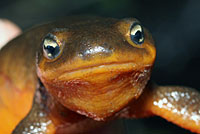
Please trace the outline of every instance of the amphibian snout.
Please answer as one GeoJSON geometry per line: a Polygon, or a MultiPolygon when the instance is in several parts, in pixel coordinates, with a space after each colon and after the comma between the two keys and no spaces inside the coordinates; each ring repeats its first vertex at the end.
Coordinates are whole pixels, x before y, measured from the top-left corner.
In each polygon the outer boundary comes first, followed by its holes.
{"type": "Polygon", "coordinates": [[[119,19],[95,17],[83,17],[70,17],[63,21],[59,21],[39,26],[30,30],[8,43],[0,52],[0,61],[1,65],[0,72],[0,109],[0,119],[5,120],[4,124],[0,125],[0,132],[17,134],[24,133],[36,133],[36,131],[44,134],[63,133],[86,133],[95,128],[103,125],[107,121],[116,118],[140,118],[155,115],[160,116],[184,128],[200,134],[200,115],[199,111],[200,105],[200,94],[194,89],[178,86],[159,86],[149,81],[156,56],[156,49],[151,35],[145,27],[137,20],[133,18],[119,19]],[[186,112],[187,116],[181,112],[185,104],[187,104],[186,112]],[[189,99],[181,94],[187,94],[191,97],[189,99]],[[173,94],[181,98],[177,101],[173,94]],[[191,104],[191,98],[196,101],[191,104]]]}

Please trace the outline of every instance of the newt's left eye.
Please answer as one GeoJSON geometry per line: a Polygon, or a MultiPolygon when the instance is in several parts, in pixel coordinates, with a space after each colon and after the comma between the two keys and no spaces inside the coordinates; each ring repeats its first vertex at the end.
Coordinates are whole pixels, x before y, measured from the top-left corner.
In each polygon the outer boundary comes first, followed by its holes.
{"type": "Polygon", "coordinates": [[[132,41],[137,45],[141,45],[144,41],[144,34],[142,26],[137,22],[136,22],[133,24],[132,25],[130,29],[130,36],[132,41]]]}
{"type": "Polygon", "coordinates": [[[61,49],[57,41],[55,40],[53,35],[48,35],[43,41],[43,54],[47,59],[51,60],[55,59],[60,55],[61,51],[61,49]]]}

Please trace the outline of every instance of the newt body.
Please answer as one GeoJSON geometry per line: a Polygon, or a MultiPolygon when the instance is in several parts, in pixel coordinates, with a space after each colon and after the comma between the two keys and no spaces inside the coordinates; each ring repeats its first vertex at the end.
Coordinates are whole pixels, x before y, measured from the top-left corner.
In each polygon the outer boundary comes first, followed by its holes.
{"type": "Polygon", "coordinates": [[[106,121],[115,118],[139,118],[157,115],[162,117],[182,127],[190,130],[194,132],[200,133],[200,94],[194,89],[177,86],[160,86],[148,82],[150,78],[151,72],[156,56],[156,49],[150,33],[142,26],[138,20],[130,18],[119,20],[118,19],[94,17],[72,17],[64,21],[60,21],[36,27],[26,32],[7,44],[0,52],[0,61],[1,65],[0,72],[0,119],[6,121],[0,125],[0,132],[17,134],[24,133],[42,133],[46,134],[63,133],[88,133],[97,127],[104,125],[106,121]]]}

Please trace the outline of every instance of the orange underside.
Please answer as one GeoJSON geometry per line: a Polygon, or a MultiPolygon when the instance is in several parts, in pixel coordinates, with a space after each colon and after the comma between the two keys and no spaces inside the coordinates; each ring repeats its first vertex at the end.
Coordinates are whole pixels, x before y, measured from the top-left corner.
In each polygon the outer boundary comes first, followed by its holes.
{"type": "MultiPolygon", "coordinates": [[[[30,109],[31,108],[34,91],[32,90],[19,90],[15,87],[13,86],[12,82],[5,78],[0,76],[0,121],[1,119],[0,126],[0,134],[10,134],[19,122],[23,119],[30,109]]],[[[27,86],[26,86],[24,89],[32,88],[27,86]]]]}
{"type": "Polygon", "coordinates": [[[174,114],[173,112],[163,108],[155,107],[157,106],[152,106],[151,109],[152,113],[154,113],[154,114],[166,119],[171,122],[172,122],[177,125],[181,127],[189,130],[196,133],[200,133],[200,123],[199,126],[196,122],[188,120],[189,119],[185,119],[181,116],[177,114],[174,114]]]}
{"type": "Polygon", "coordinates": [[[152,95],[148,95],[152,97],[147,96],[146,100],[147,106],[149,111],[155,115],[159,116],[183,128],[191,131],[196,133],[200,133],[200,125],[199,104],[200,96],[199,92],[193,89],[187,87],[175,86],[155,86],[152,88],[153,92],[149,93],[152,95]]]}
{"type": "Polygon", "coordinates": [[[193,90],[184,90],[187,88],[179,87],[171,87],[165,86],[167,87],[157,86],[148,86],[144,89],[144,93],[139,97],[139,99],[131,103],[125,111],[125,112],[121,114],[121,117],[130,118],[142,118],[146,117],[155,116],[153,115],[159,116],[185,129],[187,129],[191,131],[191,132],[200,133],[200,125],[199,114],[194,110],[196,107],[197,111],[199,107],[199,101],[197,101],[194,105],[194,103],[191,105],[187,105],[187,102],[191,103],[187,99],[187,98],[181,100],[181,98],[179,101],[173,100],[168,96],[164,96],[168,93],[173,93],[172,91],[175,91],[175,93],[182,91],[184,93],[192,94],[196,94],[196,96],[189,96],[194,100],[199,100],[200,95],[197,91],[193,90]],[[184,109],[184,106],[190,107],[188,109],[184,109]],[[191,114],[195,114],[196,112],[196,117],[191,114]],[[182,112],[186,112],[183,115],[182,112]],[[170,99],[172,100],[171,103],[170,101],[169,103],[170,99]],[[169,89],[172,89],[171,92],[169,89]],[[168,102],[166,101],[168,98],[168,102]],[[182,111],[185,110],[187,111],[182,111]]]}

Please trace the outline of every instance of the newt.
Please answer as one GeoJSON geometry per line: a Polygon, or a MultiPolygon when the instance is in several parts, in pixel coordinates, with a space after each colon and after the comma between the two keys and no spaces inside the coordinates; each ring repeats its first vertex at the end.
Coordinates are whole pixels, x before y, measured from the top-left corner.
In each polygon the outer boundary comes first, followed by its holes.
{"type": "Polygon", "coordinates": [[[61,134],[88,133],[114,119],[125,118],[130,119],[154,116],[159,116],[181,127],[196,133],[200,133],[200,93],[193,88],[180,86],[161,86],[156,84],[150,80],[152,70],[156,56],[156,48],[152,37],[150,33],[137,19],[131,18],[119,19],[95,17],[76,17],[68,17],[67,19],[37,26],[25,32],[5,45],[0,51],[0,132],[6,134],[61,134]]]}

